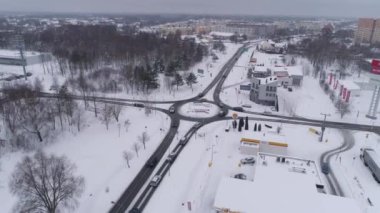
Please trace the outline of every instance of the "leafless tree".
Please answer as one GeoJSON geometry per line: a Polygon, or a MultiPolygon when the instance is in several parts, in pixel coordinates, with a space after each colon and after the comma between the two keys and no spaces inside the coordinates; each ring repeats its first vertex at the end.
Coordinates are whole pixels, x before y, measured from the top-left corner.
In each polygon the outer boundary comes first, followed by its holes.
{"type": "Polygon", "coordinates": [[[103,110],[102,108],[101,117],[102,122],[106,125],[107,130],[108,130],[110,121],[111,121],[112,114],[113,112],[112,107],[111,107],[107,104],[105,104],[103,110]]]}
{"type": "Polygon", "coordinates": [[[144,148],[145,150],[146,148],[146,144],[150,139],[149,135],[147,134],[148,133],[144,131],[139,137],[138,135],[138,141],[142,143],[144,148]]]}
{"type": "Polygon", "coordinates": [[[123,154],[123,158],[126,160],[128,168],[130,168],[130,161],[133,157],[133,153],[129,151],[124,151],[123,154]]]}
{"type": "Polygon", "coordinates": [[[122,108],[120,105],[112,105],[111,110],[112,108],[112,114],[114,117],[117,123],[118,121],[119,123],[119,118],[122,108]]]}
{"type": "Polygon", "coordinates": [[[127,133],[129,128],[129,127],[131,124],[130,120],[128,118],[126,121],[125,119],[124,126],[126,130],[127,133]]]}
{"type": "Polygon", "coordinates": [[[60,212],[60,210],[66,208],[71,209],[75,209],[78,203],[78,199],[84,191],[84,178],[80,176],[73,176],[76,168],[74,164],[70,163],[66,157],[59,157],[52,155],[49,156],[39,150],[32,158],[28,156],[18,163],[10,181],[9,185],[11,192],[19,197],[19,200],[14,209],[17,212],[46,212],[51,213],[60,212]]]}
{"type": "Polygon", "coordinates": [[[136,142],[135,142],[132,147],[135,152],[136,152],[136,156],[139,157],[139,154],[138,153],[141,148],[140,144],[136,142]]]}

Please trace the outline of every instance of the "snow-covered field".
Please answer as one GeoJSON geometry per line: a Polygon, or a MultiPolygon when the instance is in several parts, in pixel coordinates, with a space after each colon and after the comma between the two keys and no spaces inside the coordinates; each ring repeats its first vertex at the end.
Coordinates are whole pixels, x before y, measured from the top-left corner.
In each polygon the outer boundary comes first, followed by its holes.
{"type": "MultiPolygon", "coordinates": [[[[84,193],[80,199],[80,205],[76,212],[107,212],[112,206],[111,202],[116,201],[160,143],[169,129],[170,122],[170,118],[166,115],[160,112],[154,112],[147,117],[142,109],[128,108],[124,108],[120,117],[120,125],[115,122],[110,124],[109,130],[96,118],[92,114],[86,116],[88,125],[79,133],[74,135],[68,131],[60,136],[56,142],[47,145],[43,150],[60,156],[63,155],[67,156],[70,161],[76,164],[77,168],[76,174],[84,176],[86,184],[84,193]],[[147,143],[146,150],[142,149],[142,145],[138,140],[138,136],[146,131],[150,139],[147,143]],[[123,157],[123,151],[129,151],[134,154],[129,169],[123,157]],[[136,142],[140,144],[139,157],[135,154],[132,145],[136,142]],[[127,132],[124,123],[128,118],[130,122],[127,132]]],[[[17,162],[21,160],[23,156],[34,154],[32,153],[15,152],[6,154],[0,158],[1,165],[0,176],[0,200],[1,198],[0,212],[10,212],[17,198],[11,195],[8,189],[9,178],[17,162]]]]}
{"type": "MultiPolygon", "coordinates": [[[[196,139],[194,135],[171,168],[170,174],[165,177],[150,201],[144,212],[164,212],[171,213],[188,212],[188,202],[191,202],[192,212],[214,212],[213,205],[216,191],[220,180],[226,176],[232,176],[238,173],[243,173],[247,175],[248,180],[253,180],[255,171],[255,166],[239,166],[240,159],[248,156],[240,154],[239,149],[239,142],[242,137],[254,138],[261,134],[260,137],[275,137],[282,138],[284,142],[289,143],[288,154],[292,156],[318,161],[319,155],[324,151],[337,146],[342,143],[342,139],[337,130],[331,129],[326,129],[326,136],[327,142],[318,142],[318,137],[309,131],[307,126],[283,125],[280,135],[265,127],[261,133],[253,132],[254,121],[250,121],[250,130],[241,133],[236,131],[225,132],[226,121],[220,121],[203,127],[199,130],[196,139]],[[208,166],[212,158],[212,167],[208,166]]],[[[274,126],[274,130],[279,124],[264,123],[274,126]]]]}

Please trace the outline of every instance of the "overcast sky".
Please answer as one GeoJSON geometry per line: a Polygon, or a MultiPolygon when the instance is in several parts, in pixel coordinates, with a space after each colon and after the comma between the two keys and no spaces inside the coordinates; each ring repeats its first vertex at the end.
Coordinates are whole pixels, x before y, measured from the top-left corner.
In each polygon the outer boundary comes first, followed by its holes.
{"type": "Polygon", "coordinates": [[[0,0],[0,11],[35,12],[75,12],[98,13],[185,13],[208,14],[264,15],[283,15],[306,16],[328,16],[351,17],[380,17],[380,0],[0,0]]]}

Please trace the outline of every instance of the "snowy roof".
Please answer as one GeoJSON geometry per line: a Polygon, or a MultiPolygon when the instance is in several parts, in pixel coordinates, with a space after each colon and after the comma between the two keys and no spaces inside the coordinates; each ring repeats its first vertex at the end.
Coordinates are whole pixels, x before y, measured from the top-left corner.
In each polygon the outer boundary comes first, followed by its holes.
{"type": "Polygon", "coordinates": [[[265,166],[257,165],[256,173],[254,182],[226,177],[221,180],[217,192],[214,202],[214,207],[218,209],[228,209],[231,211],[244,212],[246,213],[255,212],[276,213],[281,212],[304,213],[335,213],[339,212],[352,213],[360,213],[361,211],[356,202],[352,199],[324,194],[317,192],[313,178],[309,175],[301,173],[278,169],[274,169],[270,166],[265,166]]]}
{"type": "MultiPolygon", "coordinates": [[[[273,134],[268,132],[264,133],[260,132],[254,132],[253,131],[245,133],[243,138],[255,139],[257,140],[264,141],[268,141],[279,142],[286,143],[286,141],[285,137],[277,134],[273,134]]],[[[266,125],[264,124],[263,123],[262,128],[267,128],[263,125],[266,125]]]]}
{"type": "Polygon", "coordinates": [[[349,90],[360,90],[360,88],[354,81],[350,80],[339,80],[339,84],[342,85],[349,90]]]}
{"type": "MultiPolygon", "coordinates": [[[[0,57],[7,58],[20,58],[20,52],[17,50],[0,49],[0,57]]],[[[37,55],[39,54],[36,52],[32,52],[28,51],[23,54],[27,57],[37,55]]]]}
{"type": "Polygon", "coordinates": [[[209,33],[211,34],[210,35],[214,36],[229,37],[235,35],[233,33],[225,32],[221,32],[213,31],[209,33]]]}
{"type": "Polygon", "coordinates": [[[303,74],[302,67],[300,66],[276,66],[272,68],[272,71],[275,72],[279,72],[286,71],[289,75],[290,76],[303,76],[303,74]]]}

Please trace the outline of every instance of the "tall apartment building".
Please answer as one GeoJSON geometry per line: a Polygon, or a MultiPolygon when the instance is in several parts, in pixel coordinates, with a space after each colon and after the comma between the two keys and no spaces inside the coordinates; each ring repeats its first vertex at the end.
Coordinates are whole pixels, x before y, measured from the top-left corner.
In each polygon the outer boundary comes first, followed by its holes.
{"type": "Polygon", "coordinates": [[[364,43],[370,44],[373,43],[380,43],[380,19],[362,18],[360,18],[358,22],[358,26],[355,37],[355,43],[359,44],[364,43]]]}
{"type": "Polygon", "coordinates": [[[373,32],[372,39],[372,43],[380,43],[380,19],[377,19],[375,22],[374,30],[373,32]]]}

